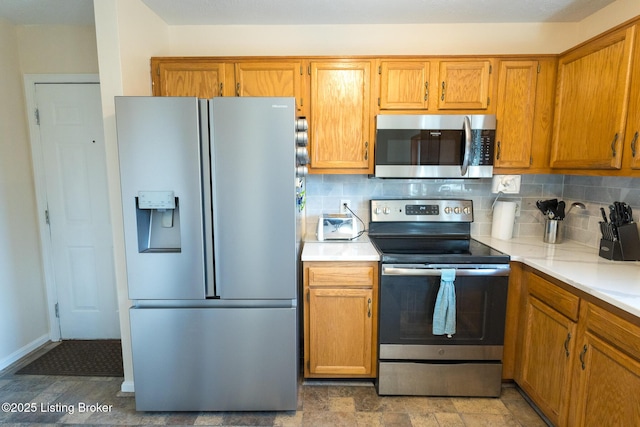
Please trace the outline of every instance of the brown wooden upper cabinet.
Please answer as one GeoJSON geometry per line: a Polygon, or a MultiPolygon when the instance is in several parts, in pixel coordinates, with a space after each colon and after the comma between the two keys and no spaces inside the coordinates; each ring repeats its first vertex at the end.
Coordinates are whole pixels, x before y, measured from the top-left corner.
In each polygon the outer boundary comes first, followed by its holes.
{"type": "Polygon", "coordinates": [[[630,170],[634,170],[636,174],[640,173],[640,25],[636,25],[635,30],[635,41],[632,70],[631,74],[632,78],[629,101],[628,115],[626,125],[626,129],[623,152],[623,166],[630,170]]]}
{"type": "Polygon", "coordinates": [[[555,57],[543,57],[539,58],[511,60],[507,59],[501,60],[498,67],[498,85],[496,101],[496,112],[497,122],[495,156],[494,166],[499,169],[532,170],[548,170],[549,146],[552,129],[553,109],[557,61],[555,57]]]}
{"type": "Polygon", "coordinates": [[[379,86],[378,106],[380,110],[487,110],[490,104],[492,61],[480,59],[462,59],[442,61],[435,59],[406,58],[408,59],[381,59],[378,64],[379,86]]]}
{"type": "Polygon", "coordinates": [[[310,97],[309,144],[310,162],[309,169],[311,173],[357,173],[364,174],[373,172],[373,143],[372,125],[373,119],[371,103],[371,72],[375,62],[371,60],[336,60],[318,61],[312,60],[309,67],[311,92],[310,97]]]}
{"type": "Polygon", "coordinates": [[[227,95],[233,84],[233,64],[208,60],[199,60],[191,58],[151,58],[151,70],[154,96],[195,96],[201,98],[210,98],[227,95]]]}
{"type": "Polygon", "coordinates": [[[378,73],[380,76],[380,92],[378,100],[378,105],[381,110],[415,110],[428,109],[430,90],[430,62],[422,60],[382,60],[378,66],[378,73]]]}
{"type": "Polygon", "coordinates": [[[258,61],[254,62],[239,62],[235,64],[235,96],[248,96],[291,97],[295,97],[298,114],[303,115],[304,108],[303,85],[303,64],[299,61],[287,61],[281,62],[258,61]]]}
{"type": "Polygon", "coordinates": [[[556,168],[579,169],[619,169],[621,165],[631,78],[631,66],[632,50],[635,34],[635,26],[614,31],[578,47],[559,57],[554,128],[551,151],[550,166],[556,168]]]}
{"type": "Polygon", "coordinates": [[[490,75],[492,71],[492,64],[490,60],[453,60],[439,62],[439,73],[438,86],[435,94],[438,100],[438,109],[445,110],[486,110],[490,102],[490,75]]]}

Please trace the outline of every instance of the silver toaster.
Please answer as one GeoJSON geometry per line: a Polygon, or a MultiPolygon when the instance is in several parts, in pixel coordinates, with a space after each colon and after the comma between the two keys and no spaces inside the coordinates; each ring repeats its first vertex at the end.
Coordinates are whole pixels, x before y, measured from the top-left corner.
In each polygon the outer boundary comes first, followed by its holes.
{"type": "Polygon", "coordinates": [[[319,218],[317,228],[317,238],[319,241],[332,240],[350,240],[356,238],[358,232],[356,222],[351,214],[341,214],[322,214],[319,218]]]}

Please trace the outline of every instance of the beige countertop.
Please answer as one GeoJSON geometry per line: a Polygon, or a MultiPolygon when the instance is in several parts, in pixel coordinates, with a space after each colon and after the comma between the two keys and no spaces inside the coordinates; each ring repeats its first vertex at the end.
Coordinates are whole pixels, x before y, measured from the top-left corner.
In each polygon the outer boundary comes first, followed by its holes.
{"type": "Polygon", "coordinates": [[[370,242],[369,237],[365,234],[358,238],[350,241],[343,241],[339,240],[331,241],[318,241],[315,235],[310,233],[305,237],[301,259],[303,261],[379,261],[380,257],[377,251],[370,242]]]}
{"type": "Polygon", "coordinates": [[[512,260],[521,262],[611,304],[636,316],[640,317],[640,262],[620,261],[612,261],[598,256],[598,249],[570,241],[557,244],[551,244],[543,243],[541,238],[516,238],[508,240],[495,239],[489,236],[474,236],[475,239],[511,256],[512,260]]]}
{"type": "MultiPolygon", "coordinates": [[[[495,239],[489,236],[472,236],[477,240],[511,256],[512,260],[521,262],[634,315],[640,317],[640,262],[612,261],[599,257],[597,249],[570,241],[557,244],[544,244],[540,238],[515,238],[508,240],[495,239]]],[[[301,261],[379,261],[379,254],[365,235],[353,241],[331,241],[319,242],[311,233],[305,240],[301,261]]]]}

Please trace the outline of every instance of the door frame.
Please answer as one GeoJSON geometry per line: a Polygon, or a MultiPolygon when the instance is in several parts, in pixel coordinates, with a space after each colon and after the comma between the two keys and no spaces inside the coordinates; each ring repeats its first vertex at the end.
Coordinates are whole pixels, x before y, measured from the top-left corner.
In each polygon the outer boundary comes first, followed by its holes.
{"type": "Polygon", "coordinates": [[[61,341],[60,320],[56,315],[57,292],[55,279],[51,237],[45,214],[47,207],[46,179],[43,154],[41,142],[40,128],[36,120],[36,84],[49,84],[100,83],[98,74],[24,74],[24,81],[26,110],[29,133],[37,211],[38,227],[41,249],[41,259],[44,277],[49,326],[49,337],[51,341],[61,341]]]}

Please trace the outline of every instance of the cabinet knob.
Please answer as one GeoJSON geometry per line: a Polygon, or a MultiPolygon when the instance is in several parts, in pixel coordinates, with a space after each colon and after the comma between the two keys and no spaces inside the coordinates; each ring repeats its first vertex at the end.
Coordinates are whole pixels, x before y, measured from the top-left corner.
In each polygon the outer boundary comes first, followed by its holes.
{"type": "Polygon", "coordinates": [[[616,149],[616,145],[618,138],[618,133],[616,133],[612,141],[611,146],[612,153],[612,157],[615,158],[617,153],[616,149]]]}
{"type": "Polygon", "coordinates": [[[442,86],[441,84],[442,88],[441,99],[443,102],[445,98],[445,83],[446,82],[442,81],[442,86]]]}
{"type": "Polygon", "coordinates": [[[368,301],[368,317],[371,318],[372,314],[371,308],[372,302],[371,298],[369,298],[368,301]]]}
{"type": "Polygon", "coordinates": [[[634,135],[633,139],[631,143],[632,157],[636,158],[636,149],[639,133],[637,130],[634,135]]]}

